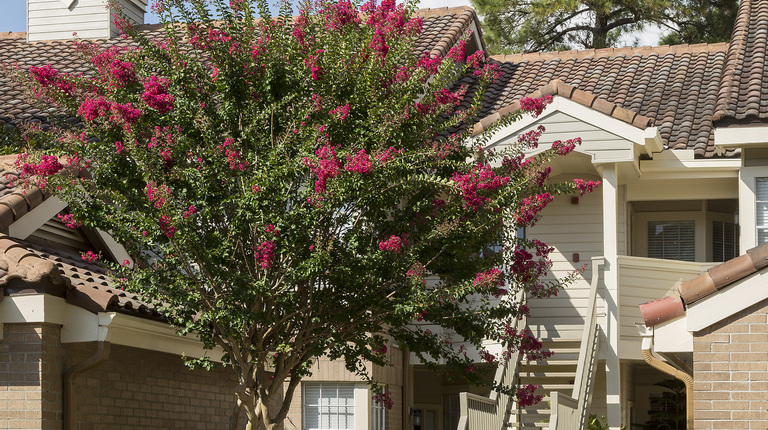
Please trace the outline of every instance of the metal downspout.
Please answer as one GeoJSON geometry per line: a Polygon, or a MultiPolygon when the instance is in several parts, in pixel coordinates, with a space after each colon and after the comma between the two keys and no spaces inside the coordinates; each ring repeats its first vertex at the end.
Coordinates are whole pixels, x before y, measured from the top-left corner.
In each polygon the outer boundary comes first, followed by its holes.
{"type": "Polygon", "coordinates": [[[63,374],[62,413],[63,411],[63,430],[77,430],[77,399],[74,384],[75,379],[79,374],[100,364],[108,359],[112,343],[101,340],[97,342],[97,350],[93,355],[69,367],[63,374]]]}
{"type": "Polygon", "coordinates": [[[670,375],[684,383],[686,388],[686,426],[687,430],[694,430],[694,382],[692,376],[661,360],[652,355],[651,350],[653,342],[651,336],[644,336],[642,347],[642,355],[646,363],[659,370],[670,375]]]}

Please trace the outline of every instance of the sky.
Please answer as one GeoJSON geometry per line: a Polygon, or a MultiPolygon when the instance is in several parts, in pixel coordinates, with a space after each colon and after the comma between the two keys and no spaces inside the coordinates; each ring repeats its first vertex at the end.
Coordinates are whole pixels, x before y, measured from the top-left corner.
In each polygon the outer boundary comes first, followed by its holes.
{"type": "MultiPolygon", "coordinates": [[[[26,0],[0,0],[2,7],[2,14],[0,14],[0,32],[15,32],[26,31],[26,0]]],[[[625,44],[633,45],[633,39],[637,37],[639,46],[656,45],[658,41],[660,32],[658,28],[647,28],[645,31],[631,35],[624,40],[625,44]]],[[[426,8],[451,7],[465,5],[470,6],[470,0],[422,0],[419,7],[426,8]]],[[[146,20],[147,23],[155,23],[159,20],[155,15],[148,13],[146,20]]]]}

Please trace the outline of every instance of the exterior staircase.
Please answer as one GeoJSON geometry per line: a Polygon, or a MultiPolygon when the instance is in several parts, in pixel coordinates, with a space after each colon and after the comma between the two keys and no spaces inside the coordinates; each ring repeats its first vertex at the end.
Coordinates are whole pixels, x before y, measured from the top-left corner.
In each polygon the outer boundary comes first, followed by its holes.
{"type": "MultiPolygon", "coordinates": [[[[533,361],[520,357],[511,359],[499,366],[494,380],[501,385],[539,385],[535,394],[545,396],[538,404],[522,408],[509,396],[493,391],[488,398],[465,392],[460,393],[460,417],[458,430],[546,429],[557,430],[583,430],[587,420],[587,411],[591,398],[600,341],[600,329],[597,320],[597,302],[600,267],[605,263],[601,256],[592,259],[592,281],[582,338],[564,338],[542,339],[543,349],[555,353],[546,360],[533,361]]],[[[516,327],[521,330],[527,327],[525,318],[520,318],[516,327]]]]}
{"type": "Polygon", "coordinates": [[[551,393],[556,391],[570,396],[573,391],[577,370],[581,338],[553,338],[551,339],[542,339],[543,349],[554,352],[552,357],[546,360],[537,361],[521,360],[519,366],[518,381],[519,385],[526,385],[530,384],[540,386],[535,394],[544,396],[543,400],[537,404],[524,408],[518,407],[511,412],[510,419],[507,424],[507,428],[534,429],[547,429],[549,425],[551,393]]]}

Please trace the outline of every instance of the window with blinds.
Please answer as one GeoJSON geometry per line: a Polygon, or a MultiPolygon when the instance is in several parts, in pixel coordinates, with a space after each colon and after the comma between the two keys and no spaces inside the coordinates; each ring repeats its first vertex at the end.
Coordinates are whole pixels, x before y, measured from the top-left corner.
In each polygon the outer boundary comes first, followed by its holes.
{"type": "Polygon", "coordinates": [[[727,261],[738,256],[739,230],[739,226],[733,223],[718,221],[713,221],[712,236],[713,257],[712,261],[719,262],[727,261]]]}
{"type": "Polygon", "coordinates": [[[695,223],[692,219],[682,221],[648,221],[648,257],[653,258],[688,261],[695,261],[695,223]]]}
{"type": "Polygon", "coordinates": [[[371,403],[371,430],[386,430],[386,417],[387,407],[382,403],[373,400],[371,403]]]}
{"type": "Polygon", "coordinates": [[[764,178],[756,178],[756,216],[757,238],[757,244],[760,245],[768,242],[768,178],[762,177],[764,178]]]}
{"type": "Polygon", "coordinates": [[[303,408],[304,430],[354,430],[354,384],[319,383],[303,383],[303,408]]]}

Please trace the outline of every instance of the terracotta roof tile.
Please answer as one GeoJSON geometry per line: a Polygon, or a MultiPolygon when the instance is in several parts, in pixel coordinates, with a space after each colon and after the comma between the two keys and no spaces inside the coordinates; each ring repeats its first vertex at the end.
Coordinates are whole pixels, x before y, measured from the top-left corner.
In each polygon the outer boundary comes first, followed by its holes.
{"type": "Polygon", "coordinates": [[[644,319],[646,326],[650,327],[673,319],[684,314],[684,307],[705,298],[726,287],[757,272],[768,268],[768,244],[764,244],[748,250],[745,254],[708,269],[706,273],[684,282],[678,286],[678,295],[666,297],[640,305],[640,309],[644,319]]]}
{"type": "Polygon", "coordinates": [[[741,0],[727,54],[726,65],[721,78],[713,121],[754,119],[768,120],[768,58],[766,46],[768,46],[768,0],[741,0]]]}
{"type": "MultiPolygon", "coordinates": [[[[670,149],[692,149],[697,157],[715,157],[712,120],[719,84],[719,78],[724,68],[727,43],[709,44],[630,48],[614,48],[591,50],[521,54],[491,57],[490,61],[496,63],[500,68],[502,75],[488,90],[480,118],[485,118],[554,80],[575,88],[569,99],[593,107],[605,111],[612,109],[611,104],[626,111],[611,110],[611,115],[643,129],[650,124],[657,126],[663,141],[670,149]],[[637,114],[631,121],[626,117],[637,114]]],[[[737,151],[729,151],[726,156],[736,155],[737,151]]]]}

